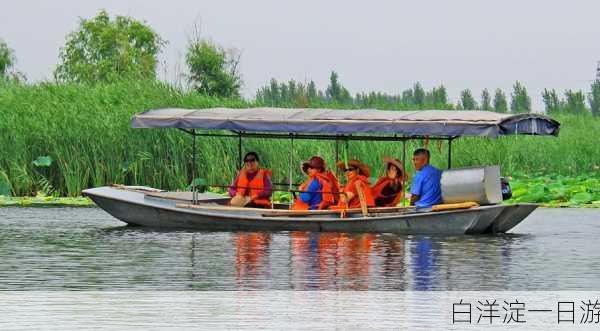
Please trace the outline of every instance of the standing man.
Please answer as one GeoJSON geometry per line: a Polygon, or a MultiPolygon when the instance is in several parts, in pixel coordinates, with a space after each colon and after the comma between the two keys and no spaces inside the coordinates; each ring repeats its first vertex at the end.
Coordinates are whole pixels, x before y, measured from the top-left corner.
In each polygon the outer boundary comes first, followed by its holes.
{"type": "Polygon", "coordinates": [[[441,177],[441,171],[429,164],[430,152],[426,149],[420,149],[414,150],[413,157],[413,162],[416,172],[411,185],[411,193],[410,204],[416,206],[418,211],[422,211],[425,212],[430,211],[432,206],[438,204],[442,203],[441,187],[440,183],[441,177]]]}

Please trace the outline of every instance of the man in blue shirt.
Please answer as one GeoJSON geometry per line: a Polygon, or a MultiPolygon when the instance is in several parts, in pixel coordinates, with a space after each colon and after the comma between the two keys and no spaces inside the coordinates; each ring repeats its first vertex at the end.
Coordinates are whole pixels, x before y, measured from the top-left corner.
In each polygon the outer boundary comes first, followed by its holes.
{"type": "Polygon", "coordinates": [[[416,210],[429,211],[431,206],[442,203],[441,187],[440,183],[441,177],[441,171],[429,164],[430,152],[425,149],[417,149],[413,154],[413,163],[416,170],[416,174],[413,178],[411,185],[411,196],[410,203],[418,208],[416,210]]]}

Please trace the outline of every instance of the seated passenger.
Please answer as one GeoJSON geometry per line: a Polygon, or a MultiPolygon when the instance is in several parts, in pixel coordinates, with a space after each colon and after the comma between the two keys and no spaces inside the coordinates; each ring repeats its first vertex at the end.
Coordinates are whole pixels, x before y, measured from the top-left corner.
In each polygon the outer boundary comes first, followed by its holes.
{"type": "Polygon", "coordinates": [[[386,175],[380,178],[372,188],[374,198],[376,207],[396,207],[401,200],[404,194],[404,182],[408,179],[404,170],[402,163],[397,159],[393,159],[388,157],[384,157],[384,162],[386,165],[386,175]]]}
{"type": "Polygon", "coordinates": [[[339,184],[335,175],[326,169],[325,161],[320,156],[312,156],[309,161],[303,162],[302,166],[302,170],[308,177],[306,181],[298,188],[302,192],[295,200],[292,209],[297,210],[309,210],[326,209],[330,206],[335,204],[337,192],[339,191],[339,184]]]}
{"type": "Polygon", "coordinates": [[[349,160],[347,169],[343,161],[337,162],[337,167],[344,170],[347,182],[340,195],[339,203],[331,208],[332,209],[360,208],[361,206],[358,194],[357,185],[360,186],[365,196],[366,203],[368,207],[373,207],[375,204],[369,182],[370,171],[368,166],[357,160],[349,160]]]}
{"type": "Polygon", "coordinates": [[[430,211],[432,206],[438,204],[442,204],[441,184],[440,186],[441,175],[441,171],[429,164],[430,154],[428,150],[424,149],[416,149],[413,155],[413,163],[416,170],[417,171],[412,181],[411,188],[410,204],[416,206],[418,211],[430,211]]]}
{"type": "Polygon", "coordinates": [[[271,208],[271,203],[272,185],[271,176],[272,172],[268,169],[259,169],[259,158],[256,152],[248,152],[244,158],[244,165],[234,180],[229,188],[229,194],[232,198],[229,205],[240,207],[271,208]]]}

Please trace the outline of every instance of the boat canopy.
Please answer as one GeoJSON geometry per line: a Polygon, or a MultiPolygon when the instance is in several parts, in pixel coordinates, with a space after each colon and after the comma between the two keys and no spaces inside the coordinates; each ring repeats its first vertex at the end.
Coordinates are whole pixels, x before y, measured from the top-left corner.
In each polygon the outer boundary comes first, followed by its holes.
{"type": "Polygon", "coordinates": [[[199,129],[212,130],[229,130],[237,132],[270,133],[299,133],[337,135],[353,135],[358,133],[375,134],[392,134],[406,136],[443,136],[447,137],[470,136],[477,136],[494,138],[503,135],[521,134],[532,135],[549,135],[558,136],[560,123],[545,115],[532,113],[520,114],[505,114],[486,111],[426,110],[397,111],[369,109],[351,110],[325,109],[257,108],[244,108],[240,109],[222,108],[194,109],[167,108],[151,110],[135,115],[132,119],[132,128],[177,128],[187,130],[199,129]]]}

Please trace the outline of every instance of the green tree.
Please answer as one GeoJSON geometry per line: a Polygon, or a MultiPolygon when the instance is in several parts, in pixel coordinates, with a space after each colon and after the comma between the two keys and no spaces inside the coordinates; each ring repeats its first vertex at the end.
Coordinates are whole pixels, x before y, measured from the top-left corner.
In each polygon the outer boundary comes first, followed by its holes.
{"type": "Polygon", "coordinates": [[[413,93],[413,89],[409,88],[410,89],[403,90],[401,98],[402,98],[402,102],[407,105],[415,105],[414,95],[413,93]]]}
{"type": "Polygon", "coordinates": [[[419,107],[423,107],[425,104],[425,92],[423,88],[419,82],[418,82],[414,84],[413,89],[413,96],[414,104],[419,107]]]}
{"type": "Polygon", "coordinates": [[[525,87],[518,81],[513,85],[513,92],[511,95],[511,113],[527,113],[531,111],[531,100],[529,96],[525,87]]]}
{"type": "Polygon", "coordinates": [[[438,86],[440,87],[433,87],[431,91],[427,93],[426,98],[426,106],[430,106],[434,109],[445,109],[449,108],[447,95],[447,91],[443,85],[438,86]]]}
{"type": "Polygon", "coordinates": [[[288,83],[288,88],[290,99],[290,101],[296,100],[299,95],[299,83],[298,86],[294,80],[290,80],[288,83]]]}
{"type": "Polygon", "coordinates": [[[491,103],[491,99],[490,94],[487,88],[486,88],[482,91],[481,98],[481,109],[487,111],[488,111],[492,110],[491,103]]]}
{"type": "Polygon", "coordinates": [[[460,100],[461,108],[465,110],[474,110],[478,108],[475,100],[472,95],[471,91],[468,89],[466,89],[461,92],[460,96],[460,100]]]}
{"type": "Polygon", "coordinates": [[[344,87],[343,86],[341,93],[341,97],[340,102],[343,104],[347,105],[351,105],[353,102],[352,96],[351,95],[349,91],[344,87]]]}
{"type": "Polygon", "coordinates": [[[561,108],[561,103],[559,99],[558,95],[554,89],[550,90],[546,89],[542,92],[543,101],[545,105],[545,110],[547,114],[551,114],[560,112],[561,108]]]}
{"type": "Polygon", "coordinates": [[[585,105],[585,94],[581,91],[577,91],[573,92],[572,90],[566,90],[565,93],[565,103],[564,107],[566,112],[573,114],[582,114],[587,112],[587,109],[585,105]]]}
{"type": "Polygon", "coordinates": [[[295,97],[294,102],[297,107],[305,108],[310,106],[310,101],[308,97],[307,88],[304,84],[300,82],[296,82],[295,97]]]}
{"type": "Polygon", "coordinates": [[[281,82],[279,86],[281,104],[289,104],[290,100],[292,99],[290,96],[288,87],[286,83],[285,82],[281,82]]]}
{"type": "Polygon", "coordinates": [[[10,69],[14,66],[15,60],[14,51],[8,47],[8,46],[4,40],[0,39],[0,79],[4,79],[9,77],[10,69]]]}
{"type": "Polygon", "coordinates": [[[68,35],[65,46],[60,49],[60,62],[54,73],[56,80],[79,82],[106,82],[125,77],[133,77],[147,79],[156,77],[157,56],[164,44],[163,40],[146,24],[125,16],[118,16],[112,21],[107,12],[102,10],[93,19],[82,19],[77,30],[68,35]]]}
{"type": "Polygon", "coordinates": [[[592,114],[595,116],[600,116],[600,80],[596,80],[591,86],[591,92],[588,98],[592,114]]]}
{"type": "Polygon", "coordinates": [[[352,98],[348,90],[340,83],[338,74],[333,70],[330,75],[330,82],[325,92],[328,99],[333,102],[341,104],[350,103],[352,102],[352,98]]]}
{"type": "Polygon", "coordinates": [[[315,82],[312,80],[311,80],[308,85],[307,90],[307,95],[310,102],[314,102],[317,100],[318,94],[315,82]]]}
{"type": "Polygon", "coordinates": [[[504,92],[500,89],[496,89],[493,101],[493,108],[495,112],[504,113],[508,112],[508,108],[506,96],[504,92]]]}
{"type": "Polygon", "coordinates": [[[326,90],[326,93],[327,97],[333,101],[338,101],[341,97],[341,91],[342,87],[338,79],[338,74],[334,71],[332,71],[330,75],[330,82],[326,90]]]}
{"type": "Polygon", "coordinates": [[[240,96],[240,90],[242,83],[241,77],[238,68],[240,57],[239,53],[233,51],[227,52],[221,47],[210,41],[194,37],[188,44],[186,56],[186,61],[190,74],[189,80],[195,90],[201,93],[212,96],[231,98],[235,98],[240,96]]]}
{"type": "Polygon", "coordinates": [[[279,105],[280,99],[280,95],[279,86],[277,80],[273,77],[270,81],[270,87],[271,101],[271,105],[279,105]]]}

